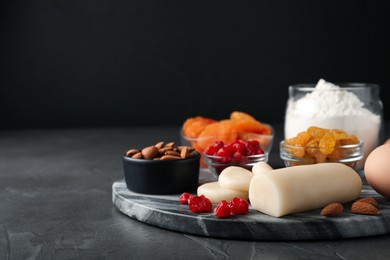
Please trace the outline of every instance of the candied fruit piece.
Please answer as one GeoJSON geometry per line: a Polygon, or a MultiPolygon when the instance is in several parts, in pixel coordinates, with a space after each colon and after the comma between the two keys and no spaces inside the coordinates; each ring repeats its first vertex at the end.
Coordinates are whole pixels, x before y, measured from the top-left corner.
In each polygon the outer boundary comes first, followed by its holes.
{"type": "Polygon", "coordinates": [[[188,206],[188,202],[193,196],[192,194],[185,192],[179,197],[179,200],[181,204],[187,204],[188,206]]]}
{"type": "Polygon", "coordinates": [[[326,155],[330,154],[333,152],[336,142],[336,140],[330,132],[327,132],[321,139],[319,143],[321,153],[322,153],[326,155]]]}
{"type": "Polygon", "coordinates": [[[330,130],[330,132],[336,140],[339,140],[347,138],[348,135],[347,134],[344,130],[337,129],[334,129],[330,130]]]}
{"type": "Polygon", "coordinates": [[[351,135],[347,137],[339,140],[340,144],[340,145],[344,145],[357,144],[359,143],[359,139],[354,135],[351,135]]]}
{"type": "Polygon", "coordinates": [[[210,200],[203,195],[199,195],[201,196],[195,196],[191,197],[188,201],[189,209],[193,212],[197,213],[204,212],[211,212],[212,210],[212,204],[210,200]]]}
{"type": "Polygon", "coordinates": [[[322,128],[314,126],[312,126],[308,128],[307,131],[310,135],[313,138],[317,139],[321,139],[325,134],[326,133],[330,131],[327,129],[322,128]]]}
{"type": "Polygon", "coordinates": [[[296,139],[296,140],[300,146],[305,146],[309,141],[311,137],[307,132],[301,132],[297,134],[296,139]]]}
{"type": "Polygon", "coordinates": [[[249,204],[247,200],[241,198],[235,197],[230,201],[229,206],[231,210],[231,212],[235,215],[244,215],[248,213],[249,209],[249,204]]]}
{"type": "Polygon", "coordinates": [[[218,217],[219,218],[225,218],[230,217],[231,213],[231,209],[230,209],[229,205],[226,200],[222,200],[222,201],[218,203],[218,204],[214,210],[214,215],[218,217]]]}
{"type": "Polygon", "coordinates": [[[217,122],[214,119],[202,117],[203,116],[197,116],[195,117],[189,118],[184,122],[183,127],[183,131],[184,135],[191,138],[195,138],[199,136],[199,134],[203,131],[206,126],[212,123],[217,122]]]}
{"type": "Polygon", "coordinates": [[[293,145],[292,146],[296,144],[297,143],[299,142],[296,141],[296,137],[292,137],[292,138],[287,139],[283,142],[285,142],[285,144],[289,145],[293,145]]]}
{"type": "Polygon", "coordinates": [[[312,139],[305,145],[306,149],[306,154],[310,157],[315,157],[318,152],[320,152],[318,148],[319,144],[319,141],[316,139],[312,139]]]}
{"type": "Polygon", "coordinates": [[[292,145],[295,146],[305,146],[308,141],[310,140],[311,136],[306,132],[301,132],[297,134],[297,136],[290,138],[286,140],[285,139],[286,144],[292,145]]]}
{"type": "Polygon", "coordinates": [[[317,163],[317,159],[314,157],[305,157],[302,164],[301,162],[299,165],[306,164],[313,164],[317,163]]]}
{"type": "Polygon", "coordinates": [[[327,158],[327,154],[325,154],[321,152],[317,152],[315,156],[316,162],[317,163],[321,163],[325,162],[327,158]]]}
{"type": "Polygon", "coordinates": [[[347,156],[346,152],[341,149],[336,147],[337,148],[334,148],[333,152],[327,155],[328,158],[333,161],[337,161],[342,158],[345,158],[347,156]]]}
{"type": "Polygon", "coordinates": [[[303,158],[305,155],[305,147],[299,146],[290,146],[290,151],[289,153],[293,156],[297,158],[303,158]]]}

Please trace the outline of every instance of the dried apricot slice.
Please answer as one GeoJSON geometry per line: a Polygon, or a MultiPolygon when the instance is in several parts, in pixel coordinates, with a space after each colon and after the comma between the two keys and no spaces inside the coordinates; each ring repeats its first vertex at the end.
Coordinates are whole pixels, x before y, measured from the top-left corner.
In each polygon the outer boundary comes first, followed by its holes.
{"type": "Polygon", "coordinates": [[[237,131],[235,128],[234,124],[232,124],[230,120],[220,120],[222,121],[212,123],[212,124],[207,125],[203,131],[202,131],[198,137],[198,142],[197,146],[202,150],[211,145],[215,142],[218,141],[222,141],[225,143],[230,143],[236,140],[237,140],[237,131]]]}
{"type": "Polygon", "coordinates": [[[235,111],[230,114],[230,119],[233,120],[243,120],[256,121],[256,119],[252,116],[244,112],[236,111],[235,111]]]}
{"type": "Polygon", "coordinates": [[[230,116],[230,119],[236,126],[237,131],[242,132],[250,132],[268,135],[272,134],[272,130],[269,126],[258,121],[252,116],[246,113],[237,111],[233,111],[230,116]]]}
{"type": "Polygon", "coordinates": [[[266,132],[264,129],[263,124],[257,121],[243,120],[232,120],[232,122],[235,126],[236,130],[239,132],[249,132],[263,134],[261,133],[266,132]]]}
{"type": "Polygon", "coordinates": [[[212,123],[216,122],[216,120],[210,118],[206,118],[201,116],[197,116],[195,117],[189,118],[184,122],[183,127],[183,134],[188,137],[193,138],[194,138],[198,137],[201,132],[203,131],[206,126],[212,123]]]}

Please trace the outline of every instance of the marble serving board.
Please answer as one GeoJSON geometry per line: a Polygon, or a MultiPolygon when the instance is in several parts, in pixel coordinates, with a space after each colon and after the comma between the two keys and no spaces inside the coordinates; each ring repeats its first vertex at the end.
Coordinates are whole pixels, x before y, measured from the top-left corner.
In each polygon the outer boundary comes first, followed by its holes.
{"type": "MultiPolygon", "coordinates": [[[[211,213],[196,214],[191,212],[187,206],[179,203],[180,194],[172,195],[149,195],[136,193],[128,190],[123,179],[113,183],[112,197],[113,203],[118,210],[130,217],[158,227],[180,232],[197,235],[233,239],[258,240],[314,240],[347,238],[378,235],[390,233],[390,202],[378,194],[368,185],[364,185],[361,193],[361,197],[375,197],[379,203],[380,216],[372,216],[351,214],[350,209],[351,204],[345,204],[345,211],[342,216],[335,218],[328,218],[320,215],[320,209],[279,218],[271,217],[250,207],[249,214],[242,216],[233,216],[227,219],[219,219],[211,213]]],[[[200,171],[200,184],[217,180],[207,171],[200,171]]]]}

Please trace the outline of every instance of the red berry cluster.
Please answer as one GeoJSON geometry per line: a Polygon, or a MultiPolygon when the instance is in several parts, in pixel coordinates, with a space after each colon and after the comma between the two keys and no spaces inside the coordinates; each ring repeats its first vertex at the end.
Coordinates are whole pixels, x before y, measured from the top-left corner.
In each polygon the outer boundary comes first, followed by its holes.
{"type": "Polygon", "coordinates": [[[188,204],[189,208],[192,212],[198,213],[203,212],[211,212],[212,210],[212,204],[210,200],[203,195],[197,196],[195,196],[185,192],[180,196],[179,200],[181,204],[188,204]]]}
{"type": "MultiPolygon", "coordinates": [[[[223,200],[218,204],[214,210],[214,215],[219,218],[226,218],[232,215],[244,215],[248,213],[249,209],[249,204],[246,200],[239,198],[233,198],[229,203],[225,200],[223,200]]],[[[188,204],[189,208],[192,212],[198,213],[205,212],[212,212],[212,204],[210,200],[203,195],[195,196],[185,192],[180,196],[179,200],[181,204],[188,204]]]]}
{"type": "Polygon", "coordinates": [[[259,141],[255,140],[247,141],[241,140],[237,140],[232,143],[228,144],[224,144],[222,141],[218,141],[213,144],[205,149],[204,152],[206,155],[217,156],[221,158],[216,158],[213,160],[224,163],[237,162],[244,162],[247,160],[246,156],[264,154],[264,152],[260,145],[259,141]]]}
{"type": "Polygon", "coordinates": [[[214,214],[219,218],[224,218],[228,217],[233,214],[234,215],[244,215],[248,213],[249,209],[249,205],[248,201],[240,198],[235,197],[237,198],[233,198],[228,204],[226,200],[222,200],[217,206],[214,210],[214,214]]]}

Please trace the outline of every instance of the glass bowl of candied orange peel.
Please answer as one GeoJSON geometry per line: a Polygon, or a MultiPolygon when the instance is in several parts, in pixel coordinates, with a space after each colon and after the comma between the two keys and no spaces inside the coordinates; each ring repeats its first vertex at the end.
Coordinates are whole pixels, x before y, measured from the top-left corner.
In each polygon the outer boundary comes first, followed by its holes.
{"type": "MultiPolygon", "coordinates": [[[[180,137],[183,145],[191,146],[202,155],[203,155],[206,148],[218,142],[222,142],[228,144],[241,140],[246,142],[255,140],[259,142],[261,147],[267,155],[271,149],[274,136],[273,129],[269,124],[262,123],[246,112],[235,111],[230,114],[229,119],[217,120],[201,116],[192,117],[185,120],[180,131],[180,137]]],[[[200,163],[202,167],[207,167],[207,165],[201,157],[200,163]]]]}
{"type": "Polygon", "coordinates": [[[300,132],[294,137],[284,140],[280,144],[280,157],[283,159],[286,166],[306,165],[311,164],[331,162],[336,162],[345,164],[353,168],[357,167],[357,162],[363,158],[363,142],[356,136],[348,133],[340,129],[329,129],[312,126],[305,131],[300,132]]]}

